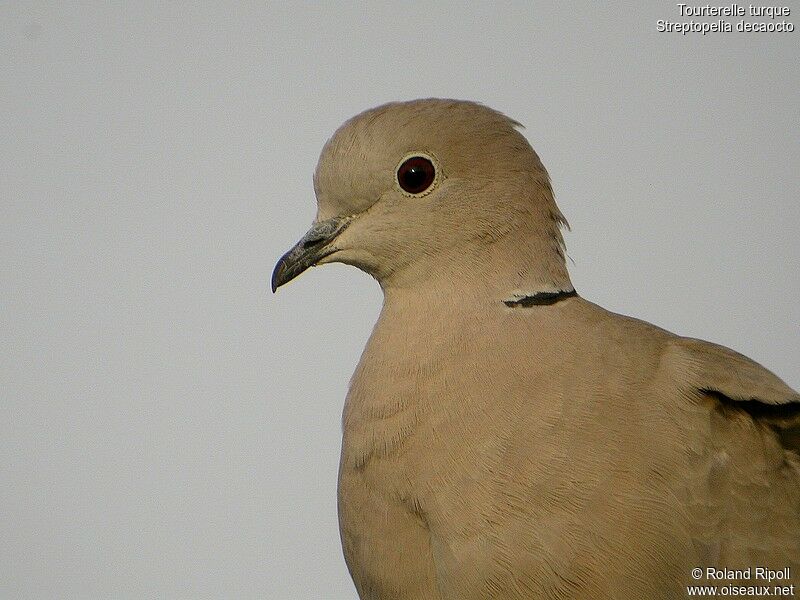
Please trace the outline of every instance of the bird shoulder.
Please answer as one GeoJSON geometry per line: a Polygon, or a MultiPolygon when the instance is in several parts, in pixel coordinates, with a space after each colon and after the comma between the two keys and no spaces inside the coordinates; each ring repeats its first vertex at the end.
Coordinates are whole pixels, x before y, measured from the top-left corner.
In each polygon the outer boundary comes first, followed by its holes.
{"type": "Polygon", "coordinates": [[[683,394],[689,397],[709,399],[717,404],[717,408],[723,411],[742,411],[750,415],[753,420],[772,427],[784,441],[784,446],[800,451],[800,395],[769,370],[745,356],[726,347],[698,339],[678,337],[670,341],[667,351],[670,369],[683,394]]]}

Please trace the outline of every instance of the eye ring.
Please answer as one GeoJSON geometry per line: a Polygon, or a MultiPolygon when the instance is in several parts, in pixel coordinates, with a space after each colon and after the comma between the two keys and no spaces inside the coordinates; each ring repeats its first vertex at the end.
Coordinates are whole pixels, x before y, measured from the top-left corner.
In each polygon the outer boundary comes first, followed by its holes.
{"type": "Polygon", "coordinates": [[[428,154],[420,152],[412,152],[403,157],[395,170],[395,180],[402,193],[409,197],[422,197],[428,194],[434,189],[440,178],[440,171],[436,160],[428,154]]]}

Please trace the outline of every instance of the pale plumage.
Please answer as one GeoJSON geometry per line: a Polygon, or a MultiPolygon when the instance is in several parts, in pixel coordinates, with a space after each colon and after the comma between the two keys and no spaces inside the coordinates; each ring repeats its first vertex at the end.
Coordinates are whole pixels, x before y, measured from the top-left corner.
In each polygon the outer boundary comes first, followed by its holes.
{"type": "Polygon", "coordinates": [[[340,523],[345,556],[360,596],[364,600],[458,600],[544,598],[684,598],[693,567],[790,569],[790,583],[800,587],[800,396],[773,374],[744,356],[708,342],[678,337],[645,322],[613,314],[575,295],[566,270],[560,226],[566,224],[554,201],[546,171],[512,120],[474,102],[424,100],[380,106],[349,120],[324,147],[315,178],[319,209],[315,227],[280,261],[273,275],[274,289],[314,264],[337,261],[355,265],[376,277],[385,293],[382,312],[351,382],[345,408],[339,492],[340,523]],[[398,168],[410,157],[423,157],[397,176],[398,168]]]}

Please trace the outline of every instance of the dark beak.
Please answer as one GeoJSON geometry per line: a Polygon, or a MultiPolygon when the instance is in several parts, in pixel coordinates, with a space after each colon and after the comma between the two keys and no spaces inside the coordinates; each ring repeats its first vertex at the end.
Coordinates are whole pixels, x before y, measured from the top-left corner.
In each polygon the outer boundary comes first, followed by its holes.
{"type": "Polygon", "coordinates": [[[323,258],[337,251],[337,248],[331,246],[331,242],[344,230],[351,221],[350,217],[335,217],[324,221],[316,222],[300,241],[280,258],[276,265],[272,274],[271,285],[273,292],[299,275],[310,267],[315,265],[323,258]]]}

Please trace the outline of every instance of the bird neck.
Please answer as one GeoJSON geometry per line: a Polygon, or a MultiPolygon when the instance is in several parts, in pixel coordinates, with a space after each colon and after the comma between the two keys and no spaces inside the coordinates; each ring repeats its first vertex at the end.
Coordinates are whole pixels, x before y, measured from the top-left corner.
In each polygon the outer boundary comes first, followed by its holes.
{"type": "Polygon", "coordinates": [[[455,295],[466,301],[470,299],[480,301],[514,302],[527,297],[543,298],[562,293],[574,292],[565,263],[561,239],[548,236],[532,235],[518,231],[513,231],[492,242],[455,246],[433,256],[423,258],[382,280],[381,284],[387,301],[415,296],[421,299],[427,297],[434,300],[455,295]]]}

